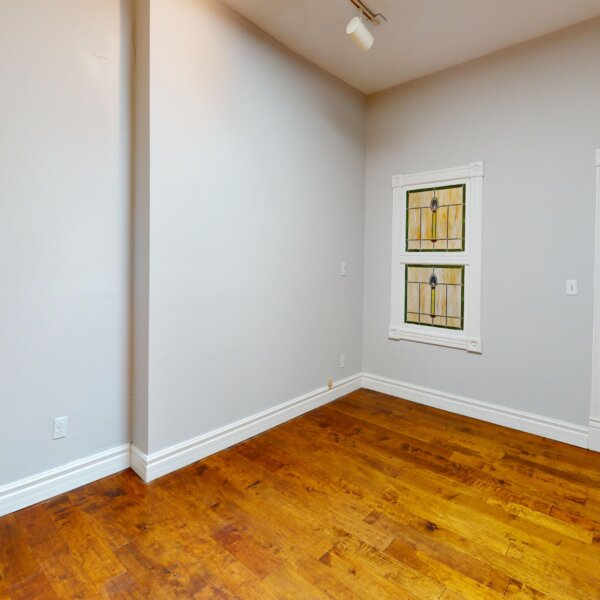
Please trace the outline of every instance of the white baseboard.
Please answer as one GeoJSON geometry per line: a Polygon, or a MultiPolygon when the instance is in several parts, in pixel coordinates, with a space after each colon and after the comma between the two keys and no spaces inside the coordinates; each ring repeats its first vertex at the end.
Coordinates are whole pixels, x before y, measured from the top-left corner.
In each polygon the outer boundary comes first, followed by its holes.
{"type": "MultiPolygon", "coordinates": [[[[468,398],[415,385],[401,382],[370,374],[363,374],[363,387],[372,390],[384,393],[418,403],[526,432],[588,449],[588,428],[574,424],[515,409],[468,398]]],[[[600,429],[598,429],[598,445],[600,449],[600,429]]]]}
{"type": "Polygon", "coordinates": [[[323,387],[259,413],[165,449],[148,455],[132,444],[131,467],[144,481],[148,482],[245,440],[358,389],[362,386],[362,376],[359,374],[335,383],[331,390],[323,387]]]}
{"type": "Polygon", "coordinates": [[[18,481],[0,487],[0,516],[4,515],[74,489],[130,467],[130,443],[93,455],[18,481]]]}

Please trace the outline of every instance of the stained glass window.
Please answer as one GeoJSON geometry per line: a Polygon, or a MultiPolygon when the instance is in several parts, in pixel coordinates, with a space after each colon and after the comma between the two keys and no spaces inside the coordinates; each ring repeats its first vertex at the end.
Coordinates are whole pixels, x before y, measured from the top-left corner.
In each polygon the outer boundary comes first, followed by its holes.
{"type": "Polygon", "coordinates": [[[483,234],[482,227],[484,168],[483,160],[467,164],[435,170],[410,173],[399,173],[392,176],[393,198],[393,233],[391,283],[391,305],[388,338],[394,340],[405,340],[463,349],[471,353],[482,353],[481,328],[482,251],[483,234]]]}
{"type": "Polygon", "coordinates": [[[441,252],[464,251],[465,247],[465,184],[434,188],[407,191],[406,204],[406,252],[441,252]]]}
{"type": "Polygon", "coordinates": [[[405,322],[414,324],[451,329],[464,330],[464,266],[408,264],[406,268],[406,276],[405,322]]]}

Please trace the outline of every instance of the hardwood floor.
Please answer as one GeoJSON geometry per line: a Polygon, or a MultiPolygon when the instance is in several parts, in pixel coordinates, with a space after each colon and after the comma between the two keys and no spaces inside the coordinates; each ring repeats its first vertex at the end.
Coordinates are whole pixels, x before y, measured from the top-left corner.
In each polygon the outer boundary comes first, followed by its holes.
{"type": "Polygon", "coordinates": [[[540,598],[593,600],[600,598],[600,454],[400,400],[363,389],[246,442],[147,485],[129,470],[0,519],[0,600],[73,598],[318,599],[419,599],[540,598]]]}

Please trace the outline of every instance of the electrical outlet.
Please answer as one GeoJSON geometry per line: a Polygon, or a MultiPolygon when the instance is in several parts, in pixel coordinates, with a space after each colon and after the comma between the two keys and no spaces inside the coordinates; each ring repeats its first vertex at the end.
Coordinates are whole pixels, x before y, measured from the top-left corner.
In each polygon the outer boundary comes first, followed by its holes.
{"type": "Polygon", "coordinates": [[[331,378],[329,378],[327,382],[327,385],[329,390],[333,389],[333,379],[331,378]]]}
{"type": "Polygon", "coordinates": [[[578,295],[578,293],[577,280],[566,280],[566,294],[569,295],[578,295]]]}
{"type": "Polygon", "coordinates": [[[341,262],[340,269],[340,273],[342,276],[346,276],[348,272],[347,262],[341,262]]]}
{"type": "Polygon", "coordinates": [[[68,417],[59,417],[54,419],[53,439],[65,438],[67,435],[68,417]]]}
{"type": "Polygon", "coordinates": [[[340,366],[341,368],[345,368],[346,366],[346,358],[344,354],[340,355],[340,366]]]}

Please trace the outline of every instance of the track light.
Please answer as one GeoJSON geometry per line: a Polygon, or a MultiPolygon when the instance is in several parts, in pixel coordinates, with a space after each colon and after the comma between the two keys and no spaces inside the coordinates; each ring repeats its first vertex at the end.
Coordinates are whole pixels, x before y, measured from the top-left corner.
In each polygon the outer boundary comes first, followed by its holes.
{"type": "Polygon", "coordinates": [[[367,27],[363,19],[364,18],[376,25],[380,23],[379,19],[388,20],[381,14],[376,14],[366,7],[361,0],[349,0],[359,10],[359,15],[351,19],[346,28],[346,32],[357,46],[359,48],[364,51],[368,51],[372,46],[374,42],[374,37],[367,27]]]}
{"type": "Polygon", "coordinates": [[[360,17],[356,16],[350,20],[346,28],[346,32],[358,48],[364,51],[368,51],[372,46],[374,42],[374,37],[360,17]]]}

